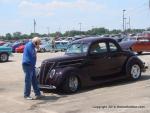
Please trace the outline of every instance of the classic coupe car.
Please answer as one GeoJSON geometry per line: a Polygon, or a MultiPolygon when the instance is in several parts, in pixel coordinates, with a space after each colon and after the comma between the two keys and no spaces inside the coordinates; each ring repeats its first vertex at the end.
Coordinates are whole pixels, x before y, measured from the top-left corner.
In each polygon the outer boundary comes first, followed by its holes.
{"type": "Polygon", "coordinates": [[[64,56],[48,59],[44,60],[42,63],[40,68],[36,68],[36,74],[39,82],[39,86],[41,90],[46,89],[60,89],[63,91],[70,93],[76,92],[80,88],[89,86],[122,78],[129,77],[130,79],[137,80],[141,77],[141,72],[146,71],[144,63],[132,52],[130,51],[123,51],[119,45],[114,39],[106,38],[100,38],[90,37],[88,38],[81,39],[75,41],[69,45],[67,50],[64,56]]]}
{"type": "Polygon", "coordinates": [[[0,46],[0,62],[7,62],[9,58],[10,54],[11,56],[12,50],[10,47],[0,46]]]}
{"type": "Polygon", "coordinates": [[[136,38],[128,38],[128,40],[122,41],[120,44],[121,47],[125,50],[130,50],[134,52],[137,52],[138,54],[142,54],[142,52],[150,52],[150,38],[140,37],[136,38]]]}

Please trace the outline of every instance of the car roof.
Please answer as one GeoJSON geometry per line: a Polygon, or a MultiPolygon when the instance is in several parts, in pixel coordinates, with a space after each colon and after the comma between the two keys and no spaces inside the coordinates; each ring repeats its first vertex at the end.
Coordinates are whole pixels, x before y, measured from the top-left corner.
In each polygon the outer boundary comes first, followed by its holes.
{"type": "Polygon", "coordinates": [[[98,41],[115,41],[115,40],[111,38],[107,38],[103,37],[104,38],[100,37],[87,37],[85,38],[84,38],[73,41],[73,43],[92,43],[98,41]]]}

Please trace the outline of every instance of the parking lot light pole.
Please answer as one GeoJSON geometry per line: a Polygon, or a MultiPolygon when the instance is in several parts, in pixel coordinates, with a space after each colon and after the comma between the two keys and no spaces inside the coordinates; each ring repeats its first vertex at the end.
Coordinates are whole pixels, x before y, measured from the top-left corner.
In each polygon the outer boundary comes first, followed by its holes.
{"type": "Polygon", "coordinates": [[[124,8],[123,13],[123,33],[125,29],[125,12],[126,10],[124,8]]]}
{"type": "Polygon", "coordinates": [[[48,37],[50,37],[49,27],[47,27],[48,33],[48,37]]]}
{"type": "Polygon", "coordinates": [[[124,18],[124,31],[125,33],[127,28],[127,24],[126,19],[128,18],[124,18]]]}
{"type": "Polygon", "coordinates": [[[80,36],[81,34],[81,29],[82,23],[81,22],[79,23],[80,29],[80,36]]]}
{"type": "Polygon", "coordinates": [[[149,1],[149,10],[150,8],[150,0],[149,1]]]}
{"type": "Polygon", "coordinates": [[[33,24],[34,28],[34,35],[36,33],[35,29],[36,31],[36,20],[34,18],[34,24],[33,22],[34,26],[33,24]]]}

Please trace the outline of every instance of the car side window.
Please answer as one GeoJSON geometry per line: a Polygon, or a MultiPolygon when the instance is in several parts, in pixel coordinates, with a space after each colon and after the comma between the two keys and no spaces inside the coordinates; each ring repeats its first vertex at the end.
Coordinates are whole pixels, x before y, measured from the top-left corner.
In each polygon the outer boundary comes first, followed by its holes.
{"type": "Polygon", "coordinates": [[[118,49],[116,45],[114,43],[110,42],[109,45],[110,50],[111,52],[115,52],[119,50],[118,49]]]}
{"type": "Polygon", "coordinates": [[[90,49],[90,54],[96,54],[103,53],[107,52],[107,46],[105,42],[99,42],[94,44],[93,44],[90,49]]]}

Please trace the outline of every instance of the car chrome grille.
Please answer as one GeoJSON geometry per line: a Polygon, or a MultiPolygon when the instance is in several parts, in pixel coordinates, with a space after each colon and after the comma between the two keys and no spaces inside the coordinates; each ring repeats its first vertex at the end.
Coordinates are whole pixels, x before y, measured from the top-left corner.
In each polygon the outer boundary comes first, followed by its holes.
{"type": "Polygon", "coordinates": [[[45,85],[47,84],[47,79],[48,79],[47,75],[50,69],[51,70],[52,69],[55,63],[53,62],[45,62],[41,64],[41,67],[38,79],[40,84],[45,85]]]}

